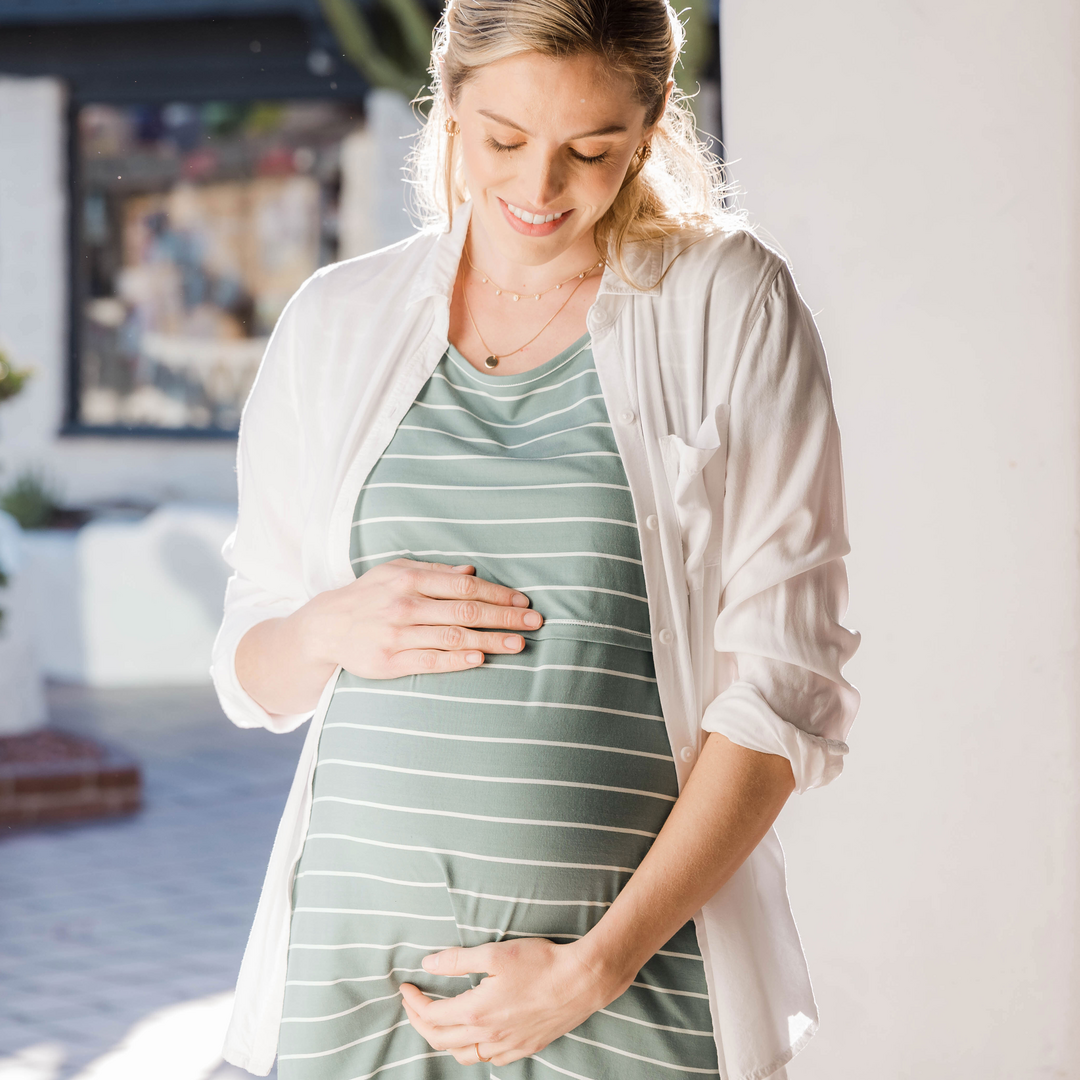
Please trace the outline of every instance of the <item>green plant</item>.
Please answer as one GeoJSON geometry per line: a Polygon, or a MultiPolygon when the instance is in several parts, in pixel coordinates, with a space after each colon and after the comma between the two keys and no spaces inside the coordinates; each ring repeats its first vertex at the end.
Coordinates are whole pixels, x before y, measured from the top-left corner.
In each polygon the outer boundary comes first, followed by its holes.
{"type": "Polygon", "coordinates": [[[11,487],[6,490],[0,498],[0,508],[16,519],[23,529],[43,528],[50,524],[58,509],[58,493],[40,470],[27,469],[20,473],[11,487]]]}
{"type": "Polygon", "coordinates": [[[32,373],[29,369],[15,369],[4,352],[0,350],[0,402],[7,400],[20,392],[24,384],[32,373]]]}
{"type": "Polygon", "coordinates": [[[411,100],[427,83],[434,22],[420,0],[378,0],[379,14],[387,32],[378,34],[356,0],[320,0],[320,6],[345,55],[373,86],[397,90],[411,100]]]}

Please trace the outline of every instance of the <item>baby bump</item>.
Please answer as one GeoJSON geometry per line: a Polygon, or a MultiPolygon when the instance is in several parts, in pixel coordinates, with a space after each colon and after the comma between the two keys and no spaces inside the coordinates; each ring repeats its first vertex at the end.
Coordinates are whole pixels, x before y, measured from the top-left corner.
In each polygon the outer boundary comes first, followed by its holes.
{"type": "Polygon", "coordinates": [[[342,675],[324,724],[316,771],[308,848],[334,846],[327,862],[340,862],[343,843],[370,869],[388,878],[444,881],[465,945],[510,932],[560,936],[583,934],[598,920],[640,862],[666,818],[677,795],[677,783],[649,652],[553,636],[533,639],[517,657],[490,657],[481,669],[379,682],[342,675]],[[481,938],[467,940],[472,926],[481,938]]]}

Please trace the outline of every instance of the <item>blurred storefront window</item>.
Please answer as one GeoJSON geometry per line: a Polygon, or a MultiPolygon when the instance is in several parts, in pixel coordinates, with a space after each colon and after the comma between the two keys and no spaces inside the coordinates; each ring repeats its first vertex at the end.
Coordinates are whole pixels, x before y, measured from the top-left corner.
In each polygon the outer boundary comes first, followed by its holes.
{"type": "Polygon", "coordinates": [[[298,100],[123,105],[87,103],[77,109],[77,320],[75,350],[75,421],[79,428],[220,434],[233,433],[271,330],[292,293],[314,270],[337,257],[342,142],[363,127],[362,105],[336,100],[298,100]]]}

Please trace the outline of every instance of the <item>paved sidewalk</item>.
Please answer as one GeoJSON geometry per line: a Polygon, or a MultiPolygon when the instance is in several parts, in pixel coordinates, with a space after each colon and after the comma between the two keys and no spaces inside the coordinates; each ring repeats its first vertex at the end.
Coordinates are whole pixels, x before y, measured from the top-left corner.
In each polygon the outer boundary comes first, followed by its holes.
{"type": "Polygon", "coordinates": [[[157,1080],[237,1080],[250,1074],[221,1063],[216,1050],[263,874],[305,729],[284,736],[236,728],[224,718],[210,689],[100,691],[55,686],[49,693],[54,726],[101,738],[130,750],[144,765],[146,809],[130,819],[19,832],[0,830],[0,1080],[157,1080]],[[176,1056],[157,1074],[136,1065],[139,1055],[156,1046],[176,1056]]]}

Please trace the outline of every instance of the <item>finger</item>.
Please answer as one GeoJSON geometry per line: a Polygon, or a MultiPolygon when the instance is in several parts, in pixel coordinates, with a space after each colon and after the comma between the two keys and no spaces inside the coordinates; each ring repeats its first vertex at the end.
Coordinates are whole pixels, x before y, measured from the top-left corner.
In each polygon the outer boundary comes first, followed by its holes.
{"type": "Polygon", "coordinates": [[[456,600],[422,599],[411,603],[407,612],[408,621],[415,625],[456,626],[518,631],[536,630],[543,622],[543,617],[533,609],[490,604],[474,600],[456,600]]]}
{"type": "Polygon", "coordinates": [[[408,649],[395,653],[389,660],[389,678],[396,678],[412,675],[437,673],[464,670],[482,665],[484,661],[484,653],[478,650],[450,651],[435,649],[408,649]]]}
{"type": "Polygon", "coordinates": [[[472,947],[452,947],[425,955],[421,960],[422,966],[428,972],[445,976],[450,975],[484,974],[493,973],[498,965],[498,952],[491,947],[492,942],[472,947]]]}
{"type": "Polygon", "coordinates": [[[443,626],[417,625],[398,630],[394,646],[406,649],[437,649],[447,651],[479,650],[489,654],[513,654],[521,651],[525,645],[525,640],[521,635],[502,632],[483,632],[459,626],[443,626]]]}
{"type": "Polygon", "coordinates": [[[449,573],[434,564],[413,564],[408,573],[409,579],[406,583],[413,591],[432,598],[448,600],[454,599],[471,600],[504,606],[525,608],[529,606],[529,598],[523,593],[476,576],[474,567],[455,568],[449,573]]]}
{"type": "Polygon", "coordinates": [[[439,1003],[431,1002],[426,999],[420,1002],[407,1000],[402,998],[411,1026],[434,1048],[440,1050],[449,1050],[466,1047],[478,1041],[487,1041],[488,1032],[481,1026],[462,1023],[435,1023],[427,1014],[428,1006],[436,1004],[453,1004],[457,999],[453,998],[439,1003]]]}

